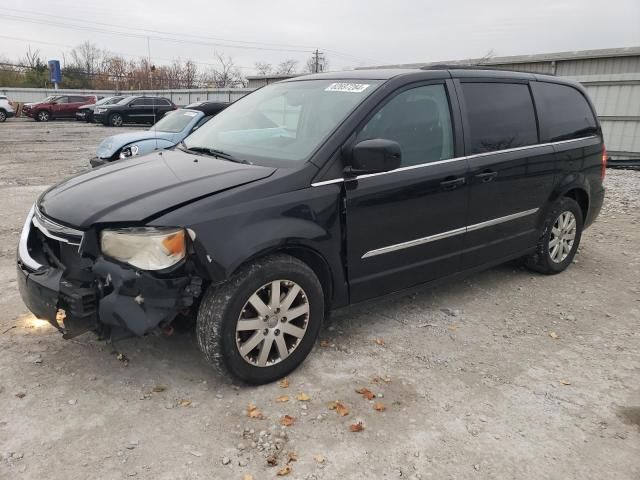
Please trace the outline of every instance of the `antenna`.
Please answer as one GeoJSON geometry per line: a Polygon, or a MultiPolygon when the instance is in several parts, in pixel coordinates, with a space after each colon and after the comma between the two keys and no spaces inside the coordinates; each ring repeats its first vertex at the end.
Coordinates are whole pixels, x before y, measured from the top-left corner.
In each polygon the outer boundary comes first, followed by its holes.
{"type": "MultiPolygon", "coordinates": [[[[151,37],[147,36],[147,45],[148,55],[147,59],[148,61],[149,81],[149,85],[152,91],[153,89],[153,71],[156,68],[151,65],[150,40],[151,37]]],[[[156,113],[155,97],[151,97],[149,101],[151,101],[153,118],[154,122],[151,127],[154,133],[155,150],[158,150],[157,133],[155,126],[157,122],[156,113]]]]}

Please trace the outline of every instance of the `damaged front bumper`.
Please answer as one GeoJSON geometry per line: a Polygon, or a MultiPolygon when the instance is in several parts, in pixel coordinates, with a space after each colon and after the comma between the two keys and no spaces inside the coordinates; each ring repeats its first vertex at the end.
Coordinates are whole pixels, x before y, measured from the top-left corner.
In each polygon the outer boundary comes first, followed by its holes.
{"type": "Polygon", "coordinates": [[[138,270],[110,260],[100,255],[93,259],[79,254],[85,234],[57,224],[32,209],[25,223],[19,243],[17,268],[19,289],[24,303],[36,317],[47,320],[69,338],[90,330],[103,333],[107,330],[122,330],[138,335],[153,333],[169,325],[179,313],[189,308],[200,295],[202,279],[196,275],[188,273],[184,267],[176,270],[172,274],[162,275],[138,270]]]}

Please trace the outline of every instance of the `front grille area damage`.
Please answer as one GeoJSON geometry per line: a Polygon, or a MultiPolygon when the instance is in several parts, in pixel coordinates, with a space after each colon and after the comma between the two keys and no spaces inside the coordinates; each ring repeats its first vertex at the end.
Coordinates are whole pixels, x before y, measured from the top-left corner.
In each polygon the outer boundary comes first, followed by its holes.
{"type": "Polygon", "coordinates": [[[36,219],[30,226],[27,241],[27,249],[32,258],[41,267],[34,271],[19,260],[18,264],[20,289],[25,302],[35,315],[47,320],[62,332],[65,338],[71,338],[87,331],[93,331],[102,336],[110,335],[120,337],[128,334],[141,335],[156,333],[169,326],[179,313],[187,312],[201,294],[202,280],[188,260],[169,273],[161,274],[138,270],[123,264],[112,261],[98,254],[94,256],[89,245],[81,255],[78,250],[83,239],[54,235],[36,219]]]}

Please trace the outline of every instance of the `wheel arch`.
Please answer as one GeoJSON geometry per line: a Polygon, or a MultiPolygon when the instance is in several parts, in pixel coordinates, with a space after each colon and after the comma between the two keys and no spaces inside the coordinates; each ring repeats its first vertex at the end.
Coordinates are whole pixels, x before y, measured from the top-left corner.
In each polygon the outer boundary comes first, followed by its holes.
{"type": "Polygon", "coordinates": [[[299,244],[285,244],[264,249],[248,258],[231,271],[232,276],[239,270],[245,266],[267,256],[278,254],[284,254],[289,255],[301,261],[311,268],[318,278],[323,288],[323,292],[325,299],[325,312],[329,312],[335,292],[333,273],[328,261],[320,252],[310,246],[299,244]]]}

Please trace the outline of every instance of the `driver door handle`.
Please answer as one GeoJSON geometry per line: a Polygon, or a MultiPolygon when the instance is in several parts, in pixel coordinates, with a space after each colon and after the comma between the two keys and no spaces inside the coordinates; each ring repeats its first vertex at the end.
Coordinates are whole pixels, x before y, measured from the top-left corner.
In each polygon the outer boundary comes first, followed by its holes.
{"type": "Polygon", "coordinates": [[[440,186],[445,190],[452,190],[460,186],[465,184],[465,177],[461,177],[453,178],[447,177],[447,179],[440,182],[440,186]]]}

